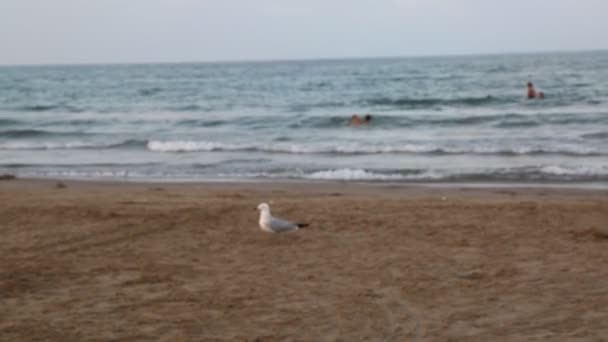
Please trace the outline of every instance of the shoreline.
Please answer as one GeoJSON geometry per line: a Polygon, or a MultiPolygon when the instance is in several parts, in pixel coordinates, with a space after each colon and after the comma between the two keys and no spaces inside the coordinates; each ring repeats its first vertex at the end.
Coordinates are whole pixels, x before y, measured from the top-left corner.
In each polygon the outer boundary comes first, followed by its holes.
{"type": "Polygon", "coordinates": [[[274,187],[304,186],[357,187],[397,188],[446,189],[478,189],[499,190],[503,189],[524,190],[568,190],[608,192],[608,183],[602,182],[557,183],[553,182],[452,182],[448,181],[432,182],[406,182],[384,181],[336,180],[281,179],[194,179],[190,180],[180,179],[114,179],[94,178],[28,177],[17,177],[10,179],[0,179],[0,182],[12,182],[55,183],[59,182],[85,184],[147,185],[151,186],[158,185],[177,186],[200,185],[223,186],[250,185],[274,187]]]}

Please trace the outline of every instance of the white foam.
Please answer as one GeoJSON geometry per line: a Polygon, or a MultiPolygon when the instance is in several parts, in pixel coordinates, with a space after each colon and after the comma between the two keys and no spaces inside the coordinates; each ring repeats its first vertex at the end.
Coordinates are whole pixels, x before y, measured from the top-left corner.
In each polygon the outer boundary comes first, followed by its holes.
{"type": "Polygon", "coordinates": [[[551,165],[540,168],[540,172],[546,174],[562,176],[575,176],[579,175],[590,176],[597,176],[608,175],[608,165],[588,166],[566,166],[551,165]]]}
{"type": "Polygon", "coordinates": [[[426,179],[439,179],[443,176],[433,172],[428,172],[417,174],[409,174],[409,175],[393,173],[378,173],[361,169],[352,169],[346,168],[344,169],[340,169],[319,171],[309,174],[303,176],[307,179],[326,180],[375,180],[386,181],[426,179]]]}
{"type": "Polygon", "coordinates": [[[113,144],[105,144],[89,142],[82,142],[78,141],[68,142],[43,142],[21,141],[14,141],[12,142],[6,142],[0,144],[0,150],[51,150],[89,148],[100,148],[109,147],[113,144]]]}
{"type": "Polygon", "coordinates": [[[426,153],[435,151],[438,147],[427,145],[421,145],[407,144],[391,146],[389,145],[375,145],[353,144],[348,145],[342,145],[329,148],[326,152],[341,153],[348,153],[352,154],[359,153],[366,153],[370,154],[381,153],[426,153]]]}
{"type": "Polygon", "coordinates": [[[165,152],[185,152],[208,151],[217,151],[224,150],[228,151],[233,150],[243,150],[249,148],[244,145],[228,144],[203,141],[149,141],[147,144],[147,148],[152,151],[165,152]]]}
{"type": "Polygon", "coordinates": [[[39,170],[35,171],[18,171],[17,175],[21,177],[51,177],[80,179],[99,178],[106,178],[111,179],[122,178],[145,177],[145,176],[129,170],[90,170],[92,171],[84,170],[39,170]]]}
{"type": "Polygon", "coordinates": [[[300,154],[322,154],[326,153],[345,154],[377,154],[400,153],[428,153],[441,152],[449,154],[465,154],[469,153],[476,154],[511,154],[522,155],[534,153],[561,153],[579,155],[585,155],[603,152],[595,148],[576,145],[540,146],[536,145],[532,146],[494,146],[480,145],[469,147],[439,146],[428,144],[397,144],[393,145],[350,143],[336,145],[332,144],[291,144],[287,143],[265,144],[247,143],[223,143],[207,141],[149,141],[147,145],[148,150],[160,152],[202,152],[225,151],[255,151],[277,153],[300,154]]]}
{"type": "Polygon", "coordinates": [[[329,180],[396,180],[403,179],[403,175],[393,174],[379,174],[360,169],[339,169],[335,170],[317,171],[304,177],[310,179],[329,180]]]}
{"type": "Polygon", "coordinates": [[[587,155],[602,152],[595,148],[573,145],[547,146],[541,146],[537,145],[533,146],[528,146],[524,145],[520,146],[511,146],[503,147],[478,145],[468,148],[461,148],[449,147],[436,149],[445,153],[460,154],[465,154],[469,153],[478,154],[508,154],[523,155],[535,153],[567,154],[580,155],[587,155]]]}

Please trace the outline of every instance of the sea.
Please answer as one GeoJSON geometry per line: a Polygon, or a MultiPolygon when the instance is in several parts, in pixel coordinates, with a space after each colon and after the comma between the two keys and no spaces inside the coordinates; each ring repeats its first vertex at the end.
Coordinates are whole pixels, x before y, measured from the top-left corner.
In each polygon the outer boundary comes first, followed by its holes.
{"type": "Polygon", "coordinates": [[[608,184],[608,52],[595,52],[400,58],[207,63],[10,66],[0,66],[0,173],[26,178],[83,179],[133,181],[319,181],[437,183],[608,184]],[[544,100],[526,100],[526,83],[530,81],[546,95],[544,100]],[[352,114],[373,115],[369,125],[355,127],[347,125],[352,114]]]}

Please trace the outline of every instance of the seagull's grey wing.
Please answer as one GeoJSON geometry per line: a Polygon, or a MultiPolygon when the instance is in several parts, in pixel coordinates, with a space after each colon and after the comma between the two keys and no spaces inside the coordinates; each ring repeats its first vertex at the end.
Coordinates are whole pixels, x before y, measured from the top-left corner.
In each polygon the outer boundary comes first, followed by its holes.
{"type": "Polygon", "coordinates": [[[278,232],[291,230],[296,229],[299,227],[297,225],[293,223],[279,218],[273,217],[268,223],[269,227],[274,231],[278,232]]]}

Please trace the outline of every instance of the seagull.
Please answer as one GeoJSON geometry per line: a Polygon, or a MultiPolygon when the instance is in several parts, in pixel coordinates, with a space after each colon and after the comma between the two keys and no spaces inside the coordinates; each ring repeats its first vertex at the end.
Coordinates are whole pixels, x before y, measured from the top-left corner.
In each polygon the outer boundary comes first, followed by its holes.
{"type": "Polygon", "coordinates": [[[259,224],[261,229],[267,232],[286,232],[299,229],[308,226],[308,224],[298,223],[294,223],[278,218],[273,217],[270,212],[270,206],[266,203],[262,203],[257,206],[257,208],[260,212],[259,224]]]}

